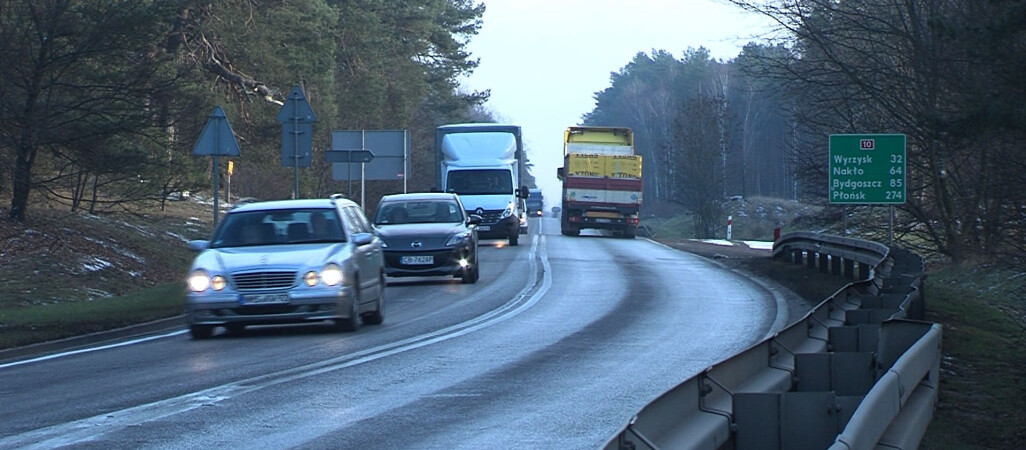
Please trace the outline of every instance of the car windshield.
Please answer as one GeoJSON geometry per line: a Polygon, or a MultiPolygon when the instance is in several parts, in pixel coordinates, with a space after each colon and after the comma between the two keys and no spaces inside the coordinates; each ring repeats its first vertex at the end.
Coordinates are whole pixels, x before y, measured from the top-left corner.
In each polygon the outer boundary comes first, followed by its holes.
{"type": "Polygon", "coordinates": [[[435,200],[431,201],[400,201],[383,203],[379,208],[374,221],[375,225],[390,225],[420,223],[459,223],[465,220],[458,203],[450,200],[435,200]]]}
{"type": "Polygon", "coordinates": [[[288,244],[344,242],[345,238],[337,215],[333,209],[290,209],[288,210],[270,210],[229,213],[211,241],[210,247],[215,248],[288,244]]]}
{"type": "Polygon", "coordinates": [[[446,187],[447,191],[463,195],[513,194],[513,185],[511,172],[504,170],[456,170],[449,173],[446,187]]]}

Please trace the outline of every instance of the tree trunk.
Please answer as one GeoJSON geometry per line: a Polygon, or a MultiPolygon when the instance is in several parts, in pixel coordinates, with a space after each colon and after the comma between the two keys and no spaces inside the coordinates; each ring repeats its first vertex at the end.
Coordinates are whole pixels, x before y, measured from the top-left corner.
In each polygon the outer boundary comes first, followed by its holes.
{"type": "Polygon", "coordinates": [[[32,187],[31,168],[38,150],[33,146],[23,142],[18,144],[16,151],[16,161],[13,176],[11,209],[9,213],[9,218],[16,221],[23,222],[25,217],[29,194],[32,187]]]}
{"type": "Polygon", "coordinates": [[[89,215],[95,215],[95,207],[97,202],[98,190],[98,184],[99,174],[95,174],[93,179],[93,183],[91,199],[89,211],[89,215]]]}

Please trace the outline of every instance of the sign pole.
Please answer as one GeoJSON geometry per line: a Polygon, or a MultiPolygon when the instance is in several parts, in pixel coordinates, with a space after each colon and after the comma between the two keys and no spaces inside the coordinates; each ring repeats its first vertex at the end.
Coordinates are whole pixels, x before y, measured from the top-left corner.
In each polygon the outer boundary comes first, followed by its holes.
{"type": "MultiPolygon", "coordinates": [[[[213,227],[215,231],[218,225],[219,215],[218,195],[219,191],[219,156],[216,154],[213,155],[214,173],[214,201],[213,205],[214,211],[214,222],[213,227]]],[[[218,142],[220,142],[220,137],[218,137],[218,142]]]]}
{"type": "Polygon", "coordinates": [[[214,218],[213,225],[216,230],[219,220],[219,197],[220,185],[219,156],[240,156],[240,150],[236,139],[226,116],[222,108],[217,106],[204,127],[193,149],[193,155],[200,156],[213,156],[213,172],[214,218]]]}
{"type": "Polygon", "coordinates": [[[226,195],[226,203],[231,203],[230,198],[230,191],[231,179],[233,172],[233,161],[229,159],[228,164],[227,178],[226,195]]]}
{"type": "MultiPolygon", "coordinates": [[[[298,123],[298,117],[294,115],[293,120],[295,130],[297,130],[294,134],[294,148],[295,160],[294,177],[295,183],[294,190],[293,199],[298,199],[299,182],[298,178],[299,172],[299,154],[300,150],[299,146],[298,123]]],[[[296,102],[296,99],[292,99],[291,101],[296,102]]]]}
{"type": "Polygon", "coordinates": [[[408,171],[407,169],[409,165],[409,156],[407,151],[408,145],[408,134],[405,130],[403,133],[403,192],[406,193],[408,192],[408,171]]]}
{"type": "Polygon", "coordinates": [[[888,246],[891,246],[893,242],[894,214],[894,209],[893,205],[889,205],[889,217],[888,240],[888,246]]]}

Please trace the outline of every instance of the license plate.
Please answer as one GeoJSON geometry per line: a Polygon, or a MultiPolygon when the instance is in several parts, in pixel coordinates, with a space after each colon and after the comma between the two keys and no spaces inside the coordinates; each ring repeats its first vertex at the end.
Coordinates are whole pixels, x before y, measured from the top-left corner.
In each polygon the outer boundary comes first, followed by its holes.
{"type": "Polygon", "coordinates": [[[400,259],[400,263],[404,265],[430,265],[434,263],[433,256],[430,255],[426,256],[402,256],[400,259]]]}
{"type": "Polygon", "coordinates": [[[593,220],[598,223],[611,223],[612,221],[611,219],[603,218],[597,218],[593,220]]]}
{"type": "Polygon", "coordinates": [[[490,231],[490,226],[486,225],[478,225],[477,228],[478,231],[490,231]]]}
{"type": "Polygon", "coordinates": [[[289,303],[290,299],[288,293],[276,293],[274,294],[255,294],[243,296],[243,304],[278,304],[289,303]]]}

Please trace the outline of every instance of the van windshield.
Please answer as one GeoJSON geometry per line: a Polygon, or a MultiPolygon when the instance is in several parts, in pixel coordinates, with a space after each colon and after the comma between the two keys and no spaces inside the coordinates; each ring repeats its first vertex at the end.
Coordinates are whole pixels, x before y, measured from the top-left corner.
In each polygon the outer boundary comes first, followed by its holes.
{"type": "Polygon", "coordinates": [[[511,172],[507,170],[489,169],[476,169],[474,170],[458,170],[449,172],[446,185],[447,191],[462,195],[512,194],[514,190],[511,172]]]}

